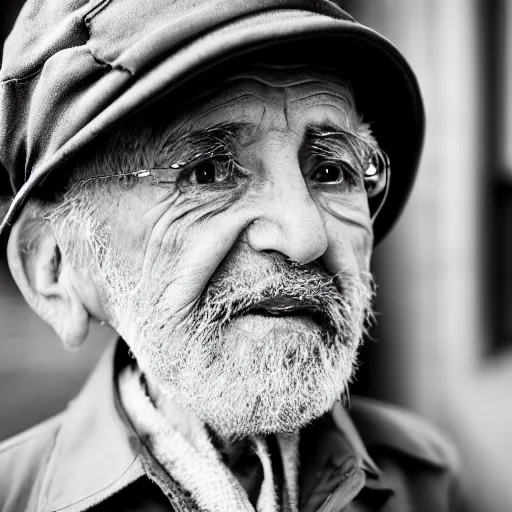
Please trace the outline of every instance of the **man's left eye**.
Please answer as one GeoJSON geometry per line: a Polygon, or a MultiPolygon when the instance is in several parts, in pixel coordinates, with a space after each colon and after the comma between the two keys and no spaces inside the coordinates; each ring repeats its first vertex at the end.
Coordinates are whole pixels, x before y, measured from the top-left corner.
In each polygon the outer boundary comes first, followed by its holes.
{"type": "Polygon", "coordinates": [[[231,174],[229,162],[222,160],[208,160],[195,165],[194,167],[188,174],[187,178],[188,184],[195,185],[204,185],[220,183],[229,179],[231,174]]]}
{"type": "Polygon", "coordinates": [[[311,175],[311,179],[319,183],[336,184],[342,183],[345,179],[345,174],[346,170],[342,164],[330,162],[325,162],[316,167],[316,168],[311,175]]]}

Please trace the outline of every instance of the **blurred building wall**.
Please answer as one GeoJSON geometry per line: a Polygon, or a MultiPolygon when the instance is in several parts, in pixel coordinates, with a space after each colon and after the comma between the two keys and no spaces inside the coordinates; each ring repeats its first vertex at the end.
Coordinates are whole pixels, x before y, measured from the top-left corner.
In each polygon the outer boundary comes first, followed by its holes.
{"type": "Polygon", "coordinates": [[[503,110],[505,113],[500,124],[500,128],[502,133],[501,140],[502,151],[500,156],[502,160],[502,166],[509,170],[509,175],[512,180],[512,93],[508,92],[512,90],[512,0],[506,0],[504,3],[504,18],[506,28],[504,32],[504,50],[502,56],[505,67],[505,71],[502,82],[503,104],[503,110]]]}
{"type": "MultiPolygon", "coordinates": [[[[512,452],[512,357],[505,343],[499,351],[493,350],[494,330],[487,315],[493,287],[489,285],[489,234],[492,205],[488,193],[492,186],[496,151],[502,151],[512,172],[510,146],[512,111],[510,61],[512,51],[490,54],[486,40],[504,21],[486,27],[486,9],[507,9],[510,24],[511,2],[478,2],[474,0],[357,0],[350,5],[355,17],[386,35],[405,53],[416,72],[424,93],[427,115],[427,136],[421,169],[411,200],[395,230],[377,251],[374,260],[380,292],[379,300],[381,337],[376,365],[378,370],[374,388],[378,396],[417,411],[449,431],[460,449],[464,481],[475,511],[512,511],[512,487],[509,483],[512,452]],[[496,59],[508,55],[502,63],[508,67],[508,85],[500,88],[509,98],[495,99],[489,62],[496,59]],[[498,123],[509,130],[496,132],[494,124],[499,115],[490,115],[490,109],[506,105],[510,114],[498,123]],[[503,142],[502,148],[496,147],[494,140],[498,135],[503,142]]],[[[511,44],[510,28],[504,33],[511,44]]]]}

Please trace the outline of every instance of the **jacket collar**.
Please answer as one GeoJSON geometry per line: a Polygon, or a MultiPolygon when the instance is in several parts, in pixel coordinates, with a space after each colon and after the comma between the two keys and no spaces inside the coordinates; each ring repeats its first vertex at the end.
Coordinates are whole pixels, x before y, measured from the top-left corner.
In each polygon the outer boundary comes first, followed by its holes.
{"type": "Polygon", "coordinates": [[[117,409],[115,396],[116,390],[114,377],[121,343],[111,343],[103,355],[93,373],[78,396],[70,405],[66,413],[51,456],[43,485],[38,511],[43,512],[66,510],[82,511],[114,494],[144,474],[139,455],[140,445],[136,436],[124,422],[117,409]]]}
{"type": "MultiPolygon", "coordinates": [[[[119,341],[109,345],[96,368],[79,395],[70,405],[64,417],[44,478],[38,512],[45,512],[66,510],[80,512],[93,506],[119,491],[145,474],[143,447],[120,405],[116,377],[119,371],[129,361],[125,343],[119,341]]],[[[388,495],[392,492],[383,481],[381,472],[369,455],[352,421],[344,408],[338,403],[332,412],[312,424],[301,432],[301,483],[303,500],[321,485],[320,481],[315,480],[314,475],[335,472],[340,475],[354,467],[364,470],[367,478],[366,484],[388,495]]]]}

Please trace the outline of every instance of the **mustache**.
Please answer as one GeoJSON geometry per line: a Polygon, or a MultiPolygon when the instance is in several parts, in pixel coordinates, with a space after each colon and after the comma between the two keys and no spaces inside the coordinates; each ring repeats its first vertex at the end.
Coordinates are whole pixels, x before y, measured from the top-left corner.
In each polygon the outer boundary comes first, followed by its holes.
{"type": "MultiPolygon", "coordinates": [[[[342,270],[332,276],[318,263],[299,264],[283,259],[271,259],[244,268],[220,269],[212,278],[200,298],[194,313],[195,322],[220,328],[236,318],[242,316],[261,303],[285,300],[311,311],[320,322],[320,326],[328,334],[339,334],[339,330],[353,331],[353,319],[363,316],[366,329],[374,318],[370,306],[374,293],[374,283],[371,274],[367,272],[355,272],[351,270],[342,270]]],[[[356,333],[346,332],[349,336],[356,333]]]]}

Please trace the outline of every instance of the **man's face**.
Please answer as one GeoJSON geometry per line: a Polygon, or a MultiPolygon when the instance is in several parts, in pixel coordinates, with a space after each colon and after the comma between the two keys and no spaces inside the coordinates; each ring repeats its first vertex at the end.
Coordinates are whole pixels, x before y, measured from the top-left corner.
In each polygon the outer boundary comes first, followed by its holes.
{"type": "Polygon", "coordinates": [[[222,437],[234,439],[251,433],[294,430],[326,412],[343,393],[351,374],[370,305],[371,289],[368,268],[373,239],[372,227],[363,180],[366,138],[371,144],[371,136],[362,127],[344,83],[301,67],[286,70],[261,66],[225,81],[169,123],[171,136],[161,142],[165,149],[154,166],[167,168],[168,183],[157,186],[142,178],[135,187],[109,186],[97,231],[97,282],[111,323],[128,344],[151,384],[192,410],[222,437]]]}

